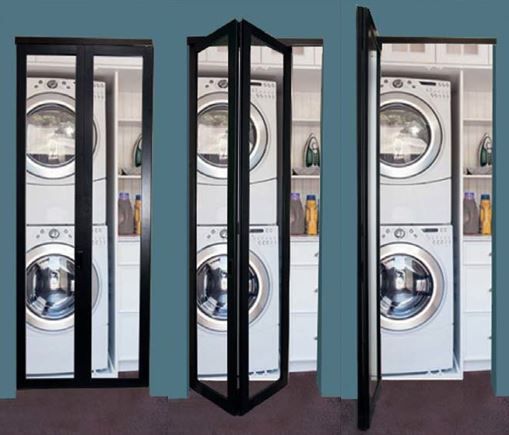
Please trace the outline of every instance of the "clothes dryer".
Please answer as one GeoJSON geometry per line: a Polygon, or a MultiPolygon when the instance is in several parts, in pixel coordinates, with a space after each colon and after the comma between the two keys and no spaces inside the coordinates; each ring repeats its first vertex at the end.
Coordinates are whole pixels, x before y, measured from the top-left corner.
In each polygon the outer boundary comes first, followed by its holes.
{"type": "MultiPolygon", "coordinates": [[[[197,225],[227,225],[228,127],[228,79],[214,77],[198,77],[197,151],[197,225]]],[[[277,89],[276,82],[261,80],[251,80],[250,139],[250,203],[257,206],[250,207],[250,223],[254,225],[275,225],[277,221],[277,108],[277,89]]]]}
{"type": "MultiPolygon", "coordinates": [[[[76,153],[75,134],[76,102],[75,98],[76,86],[73,79],[57,78],[28,77],[27,82],[26,127],[26,221],[28,225],[75,225],[74,211],[75,191],[75,161],[76,153]]],[[[95,81],[94,86],[94,97],[93,171],[93,224],[106,225],[106,111],[106,83],[95,81]]]]}
{"type": "Polygon", "coordinates": [[[380,87],[380,198],[381,202],[380,218],[382,224],[451,224],[451,217],[451,86],[449,81],[396,77],[382,77],[380,87]]]}

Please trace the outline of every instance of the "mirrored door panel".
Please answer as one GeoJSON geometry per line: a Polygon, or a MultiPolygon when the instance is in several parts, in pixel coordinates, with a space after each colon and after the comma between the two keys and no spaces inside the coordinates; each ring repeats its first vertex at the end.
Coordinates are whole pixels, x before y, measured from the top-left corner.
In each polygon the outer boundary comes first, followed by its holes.
{"type": "Polygon", "coordinates": [[[75,208],[76,132],[76,56],[66,55],[27,55],[23,59],[27,68],[23,92],[25,119],[24,139],[25,151],[25,264],[24,296],[25,370],[27,378],[74,378],[74,354],[75,338],[74,323],[75,295],[79,290],[76,281],[75,246],[74,241],[75,208]]]}
{"type": "Polygon", "coordinates": [[[285,79],[284,72],[284,53],[274,48],[266,41],[250,33],[249,94],[242,94],[243,98],[249,97],[249,107],[243,99],[244,107],[248,107],[249,122],[242,125],[241,131],[242,139],[241,146],[249,166],[247,173],[249,180],[249,253],[247,279],[241,292],[247,303],[248,316],[248,355],[249,397],[252,398],[281,379],[282,369],[281,365],[283,346],[281,339],[280,328],[282,324],[281,311],[281,263],[280,254],[284,247],[281,240],[281,211],[280,204],[285,203],[281,195],[283,179],[281,170],[283,142],[284,90],[285,79]]]}
{"type": "Polygon", "coordinates": [[[140,271],[143,197],[142,188],[145,176],[143,155],[143,56],[93,56],[93,146],[94,150],[92,172],[93,191],[92,260],[92,278],[93,288],[91,308],[92,322],[92,341],[91,360],[92,378],[139,378],[140,348],[140,271]]]}
{"type": "Polygon", "coordinates": [[[237,55],[235,48],[237,44],[234,25],[226,25],[210,36],[190,45],[189,117],[190,121],[190,172],[191,195],[190,202],[192,222],[190,232],[190,286],[190,326],[191,386],[226,409],[231,411],[236,395],[236,380],[232,370],[236,367],[237,342],[235,336],[237,317],[231,314],[236,312],[236,279],[234,253],[237,249],[233,213],[233,206],[236,159],[236,114],[232,109],[236,96],[236,82],[237,72],[232,66],[237,55]]]}

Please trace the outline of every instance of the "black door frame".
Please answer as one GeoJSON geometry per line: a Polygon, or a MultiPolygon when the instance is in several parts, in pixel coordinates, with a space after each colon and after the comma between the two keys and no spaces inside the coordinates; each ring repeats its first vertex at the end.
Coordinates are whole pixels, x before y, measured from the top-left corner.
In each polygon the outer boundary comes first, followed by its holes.
{"type": "Polygon", "coordinates": [[[17,46],[17,226],[16,278],[17,282],[17,389],[40,388],[100,388],[148,386],[149,366],[150,288],[151,200],[152,117],[153,83],[153,46],[151,40],[139,39],[128,39],[17,37],[15,41],[17,46]],[[76,285],[74,335],[74,378],[26,378],[26,323],[25,318],[26,250],[26,97],[27,59],[29,55],[68,55],[76,57],[76,145],[75,198],[80,198],[75,203],[75,265],[76,285]],[[93,100],[94,56],[131,57],[143,57],[142,135],[143,139],[142,156],[143,166],[142,189],[142,230],[140,247],[139,378],[92,378],[91,357],[92,315],[91,302],[92,250],[92,176],[93,100]]]}
{"type": "MultiPolygon", "coordinates": [[[[359,240],[358,263],[359,278],[358,295],[358,423],[359,429],[366,430],[370,427],[372,415],[375,409],[376,399],[380,393],[380,386],[376,391],[375,395],[372,399],[369,393],[369,313],[367,303],[367,289],[364,284],[367,272],[363,265],[367,263],[370,254],[365,244],[361,240],[366,236],[362,231],[362,225],[368,222],[367,192],[367,167],[362,159],[363,130],[366,126],[366,120],[359,116],[363,113],[360,106],[362,100],[361,96],[366,93],[368,89],[363,89],[365,77],[361,76],[361,72],[359,68],[360,56],[360,46],[358,45],[357,53],[358,59],[358,69],[357,86],[358,96],[357,127],[358,131],[359,179],[359,240]]],[[[462,38],[440,37],[423,37],[377,36],[377,44],[383,51],[383,44],[408,43],[433,44],[481,44],[492,45],[495,52],[497,38],[462,38]]],[[[367,18],[374,24],[368,8],[358,7],[357,16],[358,44],[360,33],[360,16],[367,18]]],[[[378,330],[379,338],[378,343],[379,347],[377,356],[379,365],[381,368],[380,327],[380,315],[378,306],[378,330]]],[[[379,270],[380,256],[379,247],[375,254],[379,270]]],[[[377,173],[378,195],[379,199],[380,181],[379,168],[377,173]]],[[[380,204],[377,204],[377,226],[380,227],[379,216],[379,210],[380,204]]],[[[379,86],[381,70],[379,66],[378,82],[377,86],[379,86]]],[[[494,175],[496,167],[496,162],[494,162],[494,175]]],[[[495,136],[495,128],[492,135],[495,136]]]]}
{"type": "MultiPolygon", "coordinates": [[[[377,64],[376,81],[380,82],[380,69],[381,47],[378,39],[376,27],[368,8],[357,8],[357,108],[358,174],[358,212],[359,216],[358,225],[358,371],[358,428],[365,430],[370,427],[371,418],[381,386],[381,367],[380,324],[379,304],[377,307],[377,377],[375,391],[370,395],[372,376],[370,365],[370,349],[371,345],[370,326],[370,293],[368,272],[369,268],[369,239],[371,235],[371,230],[369,226],[369,215],[371,208],[369,201],[370,186],[369,179],[369,125],[370,109],[369,105],[368,84],[371,78],[369,72],[369,54],[372,50],[377,52],[377,64]]],[[[377,181],[375,212],[379,215],[380,200],[379,165],[377,164],[375,177],[377,181]]],[[[379,151],[379,123],[377,110],[376,121],[377,125],[376,142],[377,155],[379,151]]],[[[379,228],[379,218],[375,232],[377,251],[380,245],[379,228]]],[[[376,294],[379,294],[379,280],[377,279],[376,294]]],[[[380,98],[377,87],[377,107],[380,98]]],[[[379,266],[377,261],[377,276],[379,266]]]]}
{"type": "Polygon", "coordinates": [[[292,65],[291,48],[282,43],[244,20],[233,20],[207,37],[188,37],[189,53],[189,199],[189,285],[190,387],[231,414],[242,415],[277,392],[287,384],[288,374],[289,318],[289,203],[280,199],[289,197],[290,184],[291,86],[291,71],[292,65]],[[228,268],[228,288],[237,290],[228,292],[227,347],[227,394],[223,395],[198,379],[197,348],[196,254],[196,197],[197,119],[198,52],[226,38],[228,47],[229,130],[228,159],[228,268]],[[249,391],[249,316],[248,294],[239,290],[248,287],[249,255],[249,139],[251,84],[250,86],[251,46],[253,37],[283,55],[283,129],[282,142],[278,149],[278,210],[280,274],[280,325],[279,332],[280,354],[280,378],[250,398],[249,391]]]}

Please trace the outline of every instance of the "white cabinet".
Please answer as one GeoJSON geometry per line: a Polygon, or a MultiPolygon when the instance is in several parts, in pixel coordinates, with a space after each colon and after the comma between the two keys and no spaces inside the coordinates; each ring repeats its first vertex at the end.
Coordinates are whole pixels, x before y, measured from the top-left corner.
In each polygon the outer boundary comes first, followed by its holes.
{"type": "Polygon", "coordinates": [[[403,43],[401,44],[383,44],[382,51],[382,62],[393,62],[416,63],[435,63],[435,44],[413,43],[403,43]]]}
{"type": "Polygon", "coordinates": [[[491,46],[486,44],[436,44],[436,55],[437,63],[472,65],[488,65],[489,62],[491,46]]]}
{"type": "Polygon", "coordinates": [[[136,237],[120,238],[117,247],[116,293],[115,310],[115,330],[117,346],[118,371],[136,371],[138,370],[140,305],[140,247],[139,238],[136,237]]]}
{"type": "Polygon", "coordinates": [[[311,242],[304,237],[293,238],[291,243],[290,268],[290,341],[289,364],[290,371],[316,371],[317,349],[318,299],[318,268],[319,246],[318,240],[314,238],[311,242]]]}
{"type": "Polygon", "coordinates": [[[462,290],[464,294],[463,338],[464,348],[464,371],[475,370],[489,370],[491,362],[491,318],[492,290],[491,263],[491,240],[484,240],[480,237],[464,240],[463,248],[462,290]]]}

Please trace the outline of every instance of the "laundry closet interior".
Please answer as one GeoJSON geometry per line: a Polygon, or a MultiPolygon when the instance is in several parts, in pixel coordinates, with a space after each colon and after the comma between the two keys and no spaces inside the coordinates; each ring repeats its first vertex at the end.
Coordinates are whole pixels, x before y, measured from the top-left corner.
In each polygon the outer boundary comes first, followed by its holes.
{"type": "Polygon", "coordinates": [[[152,42],[147,40],[110,40],[67,38],[18,38],[18,244],[27,247],[18,260],[18,387],[85,386],[129,386],[148,385],[148,327],[150,259],[150,206],[152,83],[152,42]]]}
{"type": "Polygon", "coordinates": [[[391,42],[389,38],[382,43],[380,89],[380,274],[381,369],[384,379],[462,379],[464,371],[491,370],[491,245],[493,150],[493,46],[482,41],[465,43],[391,42]]]}

